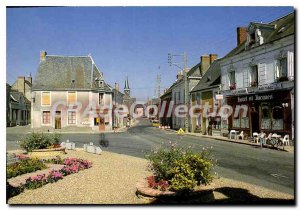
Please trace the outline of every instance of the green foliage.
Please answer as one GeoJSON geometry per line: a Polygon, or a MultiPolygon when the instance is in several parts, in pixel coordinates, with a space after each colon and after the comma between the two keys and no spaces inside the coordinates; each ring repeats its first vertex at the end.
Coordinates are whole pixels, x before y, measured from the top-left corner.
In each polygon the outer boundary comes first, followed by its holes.
{"type": "Polygon", "coordinates": [[[36,149],[45,149],[55,144],[58,144],[61,138],[61,135],[56,133],[52,134],[36,133],[32,132],[34,133],[28,134],[30,135],[25,136],[25,138],[21,140],[21,142],[20,146],[28,152],[29,152],[36,149]]]}
{"type": "Polygon", "coordinates": [[[7,176],[8,179],[14,177],[27,173],[33,172],[39,170],[45,169],[46,167],[46,166],[43,162],[38,159],[27,159],[23,160],[20,160],[20,162],[14,163],[6,166],[7,176]]]}
{"type": "Polygon", "coordinates": [[[199,153],[193,152],[190,148],[186,149],[176,147],[176,144],[172,144],[170,141],[171,148],[162,148],[147,155],[146,157],[149,161],[149,168],[153,173],[157,180],[167,180],[170,184],[170,190],[177,191],[191,191],[196,185],[200,185],[202,184],[206,185],[210,183],[213,178],[212,171],[213,165],[213,161],[210,150],[204,149],[199,153]]]}

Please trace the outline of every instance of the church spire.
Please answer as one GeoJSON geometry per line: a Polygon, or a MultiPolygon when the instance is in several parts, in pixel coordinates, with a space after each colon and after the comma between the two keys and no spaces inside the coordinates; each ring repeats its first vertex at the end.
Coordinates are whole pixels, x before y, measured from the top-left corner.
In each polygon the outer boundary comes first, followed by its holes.
{"type": "Polygon", "coordinates": [[[128,76],[126,76],[125,85],[124,90],[129,90],[130,88],[129,87],[128,76]]]}

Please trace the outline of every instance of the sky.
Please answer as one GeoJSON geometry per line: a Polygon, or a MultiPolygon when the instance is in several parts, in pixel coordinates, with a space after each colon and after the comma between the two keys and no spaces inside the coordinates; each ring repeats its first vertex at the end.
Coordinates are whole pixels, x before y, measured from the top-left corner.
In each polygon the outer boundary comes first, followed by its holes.
{"type": "MultiPolygon", "coordinates": [[[[190,68],[200,62],[200,55],[214,53],[219,57],[223,57],[236,46],[236,27],[241,26],[248,26],[250,22],[262,22],[267,23],[293,11],[294,7],[37,7],[33,8],[7,8],[6,13],[7,22],[6,31],[7,42],[6,55],[6,79],[9,84],[13,84],[17,77],[32,75],[34,80],[39,63],[39,52],[44,49],[49,55],[86,55],[91,54],[96,64],[104,74],[104,78],[110,85],[114,86],[115,82],[119,83],[122,90],[128,74],[131,96],[141,100],[153,97],[157,86],[156,76],[161,74],[161,93],[175,81],[177,72],[181,69],[168,65],[168,53],[177,54],[187,53],[187,66],[190,68]]],[[[177,56],[175,62],[181,62],[183,57],[177,56]]]]}

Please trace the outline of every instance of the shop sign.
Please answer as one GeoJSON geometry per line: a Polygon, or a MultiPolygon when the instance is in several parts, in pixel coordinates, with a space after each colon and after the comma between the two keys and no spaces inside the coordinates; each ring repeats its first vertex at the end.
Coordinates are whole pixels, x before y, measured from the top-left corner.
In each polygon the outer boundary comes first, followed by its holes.
{"type": "Polygon", "coordinates": [[[223,100],[223,95],[221,94],[216,94],[216,100],[223,100]]]}
{"type": "Polygon", "coordinates": [[[260,91],[264,91],[271,90],[280,89],[282,88],[282,84],[280,83],[275,83],[273,84],[263,85],[258,87],[259,92],[260,91]]]}
{"type": "Polygon", "coordinates": [[[237,102],[240,103],[248,102],[257,101],[264,101],[273,100],[273,94],[263,95],[259,95],[255,94],[257,95],[253,95],[247,96],[237,97],[237,102]]]}
{"type": "Polygon", "coordinates": [[[240,94],[244,94],[248,92],[247,91],[246,89],[239,89],[237,90],[231,90],[231,93],[234,95],[240,94]]]}

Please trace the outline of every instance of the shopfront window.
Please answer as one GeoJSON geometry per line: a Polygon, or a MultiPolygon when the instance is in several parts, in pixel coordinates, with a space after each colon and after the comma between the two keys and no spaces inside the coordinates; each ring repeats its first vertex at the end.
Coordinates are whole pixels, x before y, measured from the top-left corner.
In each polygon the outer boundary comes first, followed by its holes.
{"type": "Polygon", "coordinates": [[[221,117],[216,117],[212,118],[212,129],[219,130],[221,129],[221,117]]]}
{"type": "Polygon", "coordinates": [[[271,110],[269,105],[267,104],[262,104],[262,115],[261,128],[265,130],[270,130],[271,128],[271,110]]]}
{"type": "Polygon", "coordinates": [[[241,118],[241,128],[249,128],[249,118],[247,113],[247,116],[241,118]]]}
{"type": "Polygon", "coordinates": [[[273,116],[272,125],[273,130],[283,130],[283,108],[280,106],[277,106],[273,107],[273,114],[272,112],[273,116]]]}
{"type": "Polygon", "coordinates": [[[237,115],[233,117],[233,127],[235,128],[239,128],[240,126],[240,113],[237,114],[237,115]]]}

